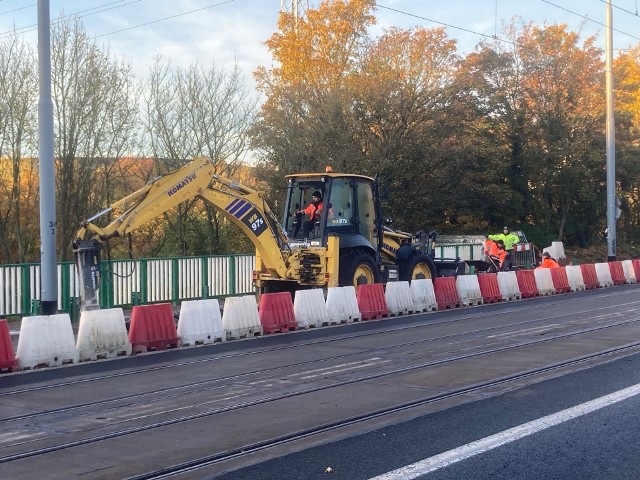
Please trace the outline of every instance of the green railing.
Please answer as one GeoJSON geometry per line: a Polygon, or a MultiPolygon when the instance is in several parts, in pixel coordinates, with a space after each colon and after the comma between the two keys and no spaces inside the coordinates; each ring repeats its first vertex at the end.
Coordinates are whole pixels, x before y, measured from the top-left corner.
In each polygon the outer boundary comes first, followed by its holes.
{"type": "MultiPolygon", "coordinates": [[[[140,304],[163,302],[179,303],[184,300],[210,298],[223,298],[227,296],[256,292],[251,281],[256,258],[252,255],[214,256],[102,261],[101,266],[101,279],[99,296],[101,308],[124,307],[140,304]]],[[[23,316],[39,314],[40,301],[40,264],[0,265],[0,316],[23,316]]],[[[58,311],[75,315],[78,311],[79,284],[74,262],[61,262],[57,264],[58,292],[58,311]]]]}

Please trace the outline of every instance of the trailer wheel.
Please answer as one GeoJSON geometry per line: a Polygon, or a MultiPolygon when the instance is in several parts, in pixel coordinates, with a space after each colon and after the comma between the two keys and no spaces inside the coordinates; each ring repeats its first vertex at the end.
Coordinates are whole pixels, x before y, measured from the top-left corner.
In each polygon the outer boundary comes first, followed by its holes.
{"type": "Polygon", "coordinates": [[[399,268],[399,276],[401,281],[408,281],[416,279],[427,279],[435,277],[435,265],[432,259],[423,253],[413,252],[408,259],[400,263],[399,268]]]}
{"type": "Polygon", "coordinates": [[[374,259],[367,253],[360,251],[353,251],[341,256],[340,260],[339,279],[340,286],[348,286],[352,285],[357,289],[358,285],[365,284],[370,284],[379,282],[379,272],[375,265],[374,259]]]}

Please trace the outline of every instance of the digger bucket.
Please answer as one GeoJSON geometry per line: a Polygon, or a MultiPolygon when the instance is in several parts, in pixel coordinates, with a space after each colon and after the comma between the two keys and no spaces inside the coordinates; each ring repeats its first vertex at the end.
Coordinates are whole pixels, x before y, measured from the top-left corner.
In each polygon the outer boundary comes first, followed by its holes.
{"type": "Polygon", "coordinates": [[[86,310],[95,309],[99,308],[100,267],[101,244],[94,240],[79,240],[74,245],[74,251],[80,289],[80,310],[86,310]]]}

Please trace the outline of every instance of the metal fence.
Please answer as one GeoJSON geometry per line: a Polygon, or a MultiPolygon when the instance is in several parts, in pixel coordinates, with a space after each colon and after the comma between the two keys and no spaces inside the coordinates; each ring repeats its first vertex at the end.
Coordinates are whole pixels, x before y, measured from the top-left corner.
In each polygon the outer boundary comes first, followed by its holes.
{"type": "MultiPolygon", "coordinates": [[[[232,295],[254,293],[252,275],[255,265],[255,255],[216,256],[102,261],[101,266],[101,280],[99,296],[101,308],[124,307],[140,304],[163,302],[177,303],[183,300],[209,298],[221,298],[232,295]]],[[[36,264],[0,265],[0,316],[21,316],[38,314],[40,301],[40,265],[36,264]]],[[[57,267],[58,289],[58,311],[74,314],[78,307],[79,285],[75,264],[71,262],[60,262],[57,267]]]]}
{"type": "Polygon", "coordinates": [[[483,243],[460,243],[458,244],[450,244],[436,245],[435,252],[435,257],[437,260],[450,259],[458,259],[466,261],[470,261],[481,260],[483,248],[483,243]]]}
{"type": "MultiPolygon", "coordinates": [[[[233,295],[255,293],[252,276],[255,265],[255,255],[229,255],[223,256],[185,257],[154,259],[119,260],[103,261],[101,265],[101,280],[99,296],[100,308],[124,307],[143,304],[162,302],[178,303],[184,300],[210,298],[222,298],[233,295]]],[[[22,316],[38,314],[40,302],[40,265],[36,264],[0,265],[0,316],[22,316]]],[[[62,262],[57,265],[58,289],[58,311],[74,315],[78,310],[79,284],[75,264],[71,262],[62,262]]],[[[465,260],[479,260],[482,249],[482,244],[437,245],[435,253],[437,259],[458,258],[465,260]]]]}

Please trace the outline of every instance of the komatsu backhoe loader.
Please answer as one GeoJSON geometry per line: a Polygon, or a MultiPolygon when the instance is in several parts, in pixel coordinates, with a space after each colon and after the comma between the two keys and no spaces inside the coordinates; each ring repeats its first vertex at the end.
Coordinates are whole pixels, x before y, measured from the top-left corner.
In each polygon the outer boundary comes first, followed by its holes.
{"type": "Polygon", "coordinates": [[[442,274],[455,274],[460,267],[459,262],[435,263],[432,257],[436,233],[415,235],[394,231],[384,225],[375,179],[364,176],[330,172],[286,176],[287,190],[283,221],[279,223],[260,192],[216,174],[209,158],[198,158],[169,173],[159,177],[82,223],[73,243],[81,289],[81,308],[97,307],[100,276],[100,262],[102,243],[114,237],[122,237],[184,201],[198,197],[212,206],[242,230],[256,247],[256,269],[253,273],[253,281],[259,293],[296,290],[303,288],[340,286],[435,277],[437,266],[442,274]],[[309,203],[314,192],[321,192],[324,206],[317,221],[303,230],[301,223],[305,220],[299,212],[309,203]],[[107,213],[116,215],[108,225],[101,227],[93,222],[107,213]]]}

